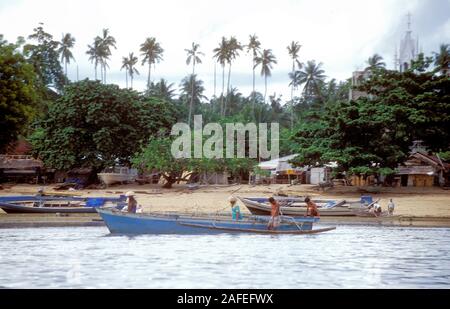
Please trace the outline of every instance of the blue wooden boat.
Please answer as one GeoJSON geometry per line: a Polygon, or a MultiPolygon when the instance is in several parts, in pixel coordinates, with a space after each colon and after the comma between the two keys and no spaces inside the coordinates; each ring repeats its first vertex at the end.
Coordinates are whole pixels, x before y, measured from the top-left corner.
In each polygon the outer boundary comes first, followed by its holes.
{"type": "Polygon", "coordinates": [[[89,197],[65,196],[31,195],[33,196],[6,196],[0,197],[0,208],[9,213],[96,213],[95,208],[104,206],[108,204],[113,207],[121,207],[125,206],[126,196],[114,197],[89,197]]]}
{"type": "Polygon", "coordinates": [[[231,233],[247,233],[270,234],[311,234],[323,232],[335,229],[334,227],[312,230],[313,223],[317,222],[320,218],[312,217],[306,217],[293,219],[288,217],[282,218],[282,222],[276,230],[267,230],[268,216],[253,216],[239,220],[233,220],[229,217],[221,216],[201,216],[177,214],[151,213],[134,214],[112,209],[96,208],[111,233],[124,234],[208,234],[231,233]]]}

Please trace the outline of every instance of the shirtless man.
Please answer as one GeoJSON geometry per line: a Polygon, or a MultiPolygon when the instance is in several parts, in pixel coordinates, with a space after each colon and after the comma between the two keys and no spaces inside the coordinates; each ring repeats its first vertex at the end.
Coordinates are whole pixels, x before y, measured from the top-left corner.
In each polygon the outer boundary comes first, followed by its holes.
{"type": "Polygon", "coordinates": [[[279,225],[281,221],[280,214],[280,206],[278,202],[272,197],[269,198],[269,202],[271,205],[271,217],[269,221],[268,228],[268,230],[272,230],[276,229],[279,225]]]}
{"type": "Polygon", "coordinates": [[[317,216],[318,217],[320,216],[317,205],[308,197],[305,198],[306,208],[306,216],[310,216],[308,215],[315,217],[317,216]]]}

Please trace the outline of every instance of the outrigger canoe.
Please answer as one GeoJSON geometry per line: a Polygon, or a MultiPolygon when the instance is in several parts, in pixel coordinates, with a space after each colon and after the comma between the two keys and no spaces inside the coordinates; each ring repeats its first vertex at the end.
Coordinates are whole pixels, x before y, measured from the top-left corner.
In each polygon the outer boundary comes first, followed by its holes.
{"type": "MultiPolygon", "coordinates": [[[[268,202],[268,198],[246,198],[238,197],[250,212],[254,215],[270,215],[271,207],[268,202]]],[[[346,201],[341,201],[330,207],[320,207],[318,208],[320,216],[355,216],[356,214],[348,207],[343,207],[346,201]]],[[[306,207],[302,206],[281,206],[280,208],[281,214],[294,217],[303,217],[306,213],[306,207]]]]}
{"type": "Polygon", "coordinates": [[[270,217],[253,216],[239,220],[233,220],[228,217],[222,216],[209,216],[155,213],[144,213],[138,214],[123,212],[118,210],[101,208],[96,209],[100,215],[111,233],[116,234],[207,234],[234,233],[282,234],[312,234],[324,232],[335,229],[335,227],[330,227],[319,229],[313,229],[313,223],[318,222],[320,218],[312,217],[306,217],[293,219],[289,217],[282,217],[282,221],[276,230],[267,230],[267,224],[270,217]]]}
{"type": "Polygon", "coordinates": [[[117,207],[119,208],[125,206],[126,196],[120,196],[119,198],[111,197],[89,197],[67,196],[57,196],[36,195],[32,196],[6,196],[0,197],[0,208],[9,213],[96,213],[95,208],[104,206],[117,207]]]}

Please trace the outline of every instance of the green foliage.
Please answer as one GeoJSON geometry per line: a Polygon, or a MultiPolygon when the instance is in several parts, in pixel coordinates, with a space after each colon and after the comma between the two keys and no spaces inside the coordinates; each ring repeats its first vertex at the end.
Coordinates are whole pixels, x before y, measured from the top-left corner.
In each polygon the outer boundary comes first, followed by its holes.
{"type": "Polygon", "coordinates": [[[378,173],[386,175],[392,174],[399,163],[403,162],[408,156],[409,148],[414,140],[423,140],[430,150],[441,151],[449,149],[450,143],[450,78],[442,76],[436,76],[431,73],[398,72],[383,70],[378,70],[358,89],[369,94],[353,102],[341,101],[329,106],[314,117],[310,114],[303,118],[303,122],[298,125],[295,134],[292,139],[295,143],[295,150],[301,155],[294,160],[297,165],[311,165],[322,164],[334,161],[338,162],[340,170],[347,170],[359,174],[369,174],[378,173]]]}
{"type": "Polygon", "coordinates": [[[162,129],[169,129],[175,120],[173,106],[159,99],[143,97],[133,90],[124,90],[114,85],[104,85],[99,82],[84,80],[65,87],[63,96],[51,105],[46,117],[39,122],[39,127],[31,137],[34,151],[43,159],[48,166],[60,169],[89,166],[99,170],[106,166],[118,163],[127,164],[134,153],[140,149],[142,141],[147,141],[149,137],[156,134],[162,129]]]}
{"type": "Polygon", "coordinates": [[[60,91],[63,89],[64,85],[68,83],[66,76],[65,76],[59,60],[59,42],[53,40],[53,36],[44,31],[42,22],[38,27],[33,29],[34,33],[27,38],[37,41],[37,44],[26,44],[23,49],[23,52],[29,63],[33,65],[34,70],[36,74],[37,82],[40,87],[42,92],[46,93],[46,88],[48,87],[56,89],[60,91]]]}
{"type": "Polygon", "coordinates": [[[27,127],[35,114],[36,107],[38,96],[35,90],[35,76],[33,68],[17,50],[17,45],[8,43],[0,38],[0,139],[0,153],[4,150],[9,143],[15,141],[20,134],[26,133],[27,127]]]}
{"type": "Polygon", "coordinates": [[[235,176],[246,174],[253,169],[255,162],[253,159],[245,158],[228,158],[218,159],[214,158],[210,159],[206,158],[174,158],[171,153],[171,147],[173,138],[161,135],[157,138],[150,139],[147,145],[141,149],[132,160],[133,165],[144,171],[158,170],[166,181],[165,188],[171,188],[174,183],[178,181],[187,181],[191,175],[195,173],[214,172],[222,172],[226,171],[235,176]]]}

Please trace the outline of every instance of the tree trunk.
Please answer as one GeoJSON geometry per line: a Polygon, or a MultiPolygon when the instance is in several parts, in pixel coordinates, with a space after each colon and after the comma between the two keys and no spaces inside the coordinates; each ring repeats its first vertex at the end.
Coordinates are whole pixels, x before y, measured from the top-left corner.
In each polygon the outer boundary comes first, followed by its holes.
{"type": "MultiPolygon", "coordinates": [[[[294,86],[294,82],[292,82],[291,89],[291,131],[293,128],[293,100],[294,86]]],[[[294,73],[295,75],[295,61],[293,58],[292,71],[292,76],[293,76],[295,80],[295,78],[294,73]]]]}
{"type": "Polygon", "coordinates": [[[253,71],[253,84],[252,99],[253,115],[256,122],[256,110],[255,93],[255,60],[253,56],[253,71]]]}
{"type": "Polygon", "coordinates": [[[224,81],[225,71],[224,73],[225,68],[225,64],[223,64],[222,67],[222,86],[221,103],[221,115],[224,116],[224,88],[225,84],[224,81]]]}
{"type": "Polygon", "coordinates": [[[265,75],[265,88],[264,99],[264,103],[266,103],[266,99],[267,89],[267,75],[265,75]]]}
{"type": "Polygon", "coordinates": [[[166,182],[162,187],[162,188],[167,189],[171,189],[173,184],[176,183],[176,178],[174,178],[170,176],[163,175],[163,176],[166,181],[166,182]]]}
{"type": "Polygon", "coordinates": [[[217,64],[215,61],[214,66],[214,97],[216,97],[216,64],[217,64]]]}
{"type": "Polygon", "coordinates": [[[191,124],[192,112],[193,106],[194,92],[195,82],[194,78],[195,66],[195,61],[194,59],[193,65],[193,69],[191,79],[191,97],[189,111],[189,117],[188,121],[189,127],[191,124]]]}
{"type": "Polygon", "coordinates": [[[231,62],[229,65],[229,69],[227,83],[227,94],[225,102],[224,113],[225,116],[227,111],[227,106],[229,102],[230,85],[231,68],[231,62]]]}
{"type": "Polygon", "coordinates": [[[149,60],[149,66],[148,81],[147,86],[148,90],[150,90],[150,86],[151,74],[151,63],[149,60]]]}

